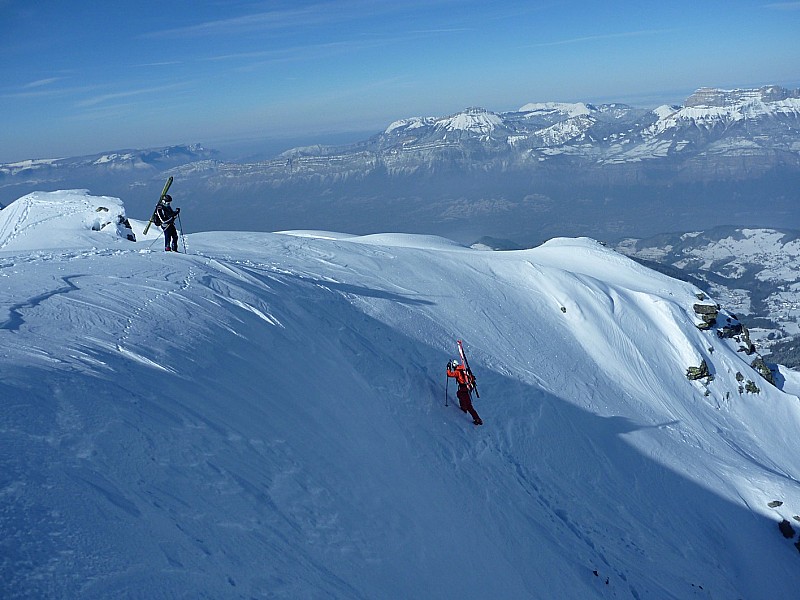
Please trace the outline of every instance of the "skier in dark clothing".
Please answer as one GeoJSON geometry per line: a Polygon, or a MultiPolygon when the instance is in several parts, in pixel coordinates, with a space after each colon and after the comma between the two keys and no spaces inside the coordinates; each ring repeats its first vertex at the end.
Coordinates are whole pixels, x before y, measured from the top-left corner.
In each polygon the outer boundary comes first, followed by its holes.
{"type": "Polygon", "coordinates": [[[447,364],[447,376],[455,378],[458,383],[457,398],[458,398],[460,407],[463,412],[468,412],[473,418],[473,423],[480,426],[483,422],[474,408],[471,399],[471,391],[474,386],[474,376],[468,373],[464,365],[460,365],[458,360],[453,360],[447,364]]]}
{"type": "Polygon", "coordinates": [[[170,195],[165,195],[157,207],[156,212],[161,224],[165,237],[165,251],[178,251],[178,236],[176,227],[174,222],[180,212],[180,208],[173,209],[171,205],[172,199],[170,195]]]}

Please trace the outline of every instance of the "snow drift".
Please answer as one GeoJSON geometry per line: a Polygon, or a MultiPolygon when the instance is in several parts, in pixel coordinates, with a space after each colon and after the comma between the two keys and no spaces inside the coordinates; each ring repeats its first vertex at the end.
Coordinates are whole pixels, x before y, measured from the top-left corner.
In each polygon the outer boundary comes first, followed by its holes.
{"type": "Polygon", "coordinates": [[[530,251],[488,252],[462,247],[441,238],[406,235],[353,236],[313,231],[276,233],[214,232],[186,235],[187,255],[148,251],[157,236],[131,243],[114,227],[96,226],[97,206],[124,218],[121,201],[70,191],[25,196],[0,212],[0,354],[2,361],[0,428],[0,594],[5,598],[252,598],[791,598],[800,583],[800,553],[777,527],[800,513],[798,447],[800,413],[793,372],[780,370],[777,389],[759,377],[735,342],[697,328],[698,289],[647,269],[589,239],[556,239],[530,251]],[[463,338],[482,393],[475,403],[486,425],[477,428],[454,405],[453,386],[446,407],[444,367],[463,338]],[[686,368],[707,362],[710,377],[690,382],[686,368]],[[753,382],[758,392],[742,390],[743,381],[753,382]]]}

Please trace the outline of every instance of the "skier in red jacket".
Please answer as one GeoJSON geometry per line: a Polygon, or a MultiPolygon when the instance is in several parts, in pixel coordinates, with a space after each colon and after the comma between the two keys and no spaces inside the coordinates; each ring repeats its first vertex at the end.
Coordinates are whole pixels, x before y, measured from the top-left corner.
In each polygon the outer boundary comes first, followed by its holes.
{"type": "Polygon", "coordinates": [[[481,425],[482,421],[472,404],[471,397],[471,391],[474,386],[474,376],[468,373],[464,365],[460,365],[458,360],[453,359],[447,366],[447,376],[455,378],[458,384],[457,396],[461,410],[470,414],[473,418],[474,425],[481,425]]]}

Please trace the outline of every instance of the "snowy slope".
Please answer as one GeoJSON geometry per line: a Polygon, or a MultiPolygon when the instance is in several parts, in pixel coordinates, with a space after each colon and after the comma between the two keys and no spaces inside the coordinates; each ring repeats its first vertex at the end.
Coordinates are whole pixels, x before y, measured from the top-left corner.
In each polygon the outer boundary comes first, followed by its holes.
{"type": "Polygon", "coordinates": [[[649,240],[626,239],[617,246],[618,250],[627,255],[676,267],[688,275],[707,282],[708,289],[726,308],[740,315],[747,315],[747,321],[758,323],[750,331],[751,338],[758,343],[761,351],[772,350],[775,344],[788,344],[791,337],[800,333],[800,233],[787,229],[722,227],[717,229],[681,234],[657,236],[649,240]]]}
{"type": "MultiPolygon", "coordinates": [[[[186,235],[188,255],[148,251],[152,238],[134,243],[90,226],[97,206],[123,206],[79,191],[29,195],[0,212],[0,354],[2,361],[0,428],[0,596],[7,598],[765,598],[792,597],[800,585],[799,552],[778,532],[778,521],[800,514],[799,399],[766,384],[730,342],[695,327],[696,288],[650,271],[589,239],[556,239],[530,251],[488,252],[464,248],[441,238],[394,234],[361,237],[312,231],[278,233],[211,232],[186,235]],[[463,338],[482,394],[475,404],[486,425],[476,428],[445,396],[444,365],[456,355],[455,339],[463,338]],[[705,359],[715,378],[706,383],[688,381],[685,370],[705,359]],[[740,393],[737,373],[759,385],[760,393],[740,393]]],[[[788,371],[778,382],[796,392],[799,383],[788,371]]]]}

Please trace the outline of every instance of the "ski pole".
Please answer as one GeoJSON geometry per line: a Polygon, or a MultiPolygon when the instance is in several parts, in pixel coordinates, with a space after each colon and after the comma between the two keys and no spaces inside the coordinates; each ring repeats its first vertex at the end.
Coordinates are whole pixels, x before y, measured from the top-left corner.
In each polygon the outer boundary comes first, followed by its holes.
{"type": "Polygon", "coordinates": [[[157,240],[158,242],[159,237],[155,237],[148,248],[148,250],[151,250],[153,245],[154,245],[157,240]]]}
{"type": "Polygon", "coordinates": [[[449,376],[446,375],[446,388],[445,401],[445,405],[446,407],[449,406],[448,403],[448,392],[449,380],[449,376]]]}
{"type": "Polygon", "coordinates": [[[185,238],[182,224],[180,214],[179,212],[177,216],[178,217],[179,225],[181,229],[181,237],[184,249],[184,253],[187,253],[185,238]]]}

